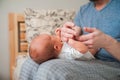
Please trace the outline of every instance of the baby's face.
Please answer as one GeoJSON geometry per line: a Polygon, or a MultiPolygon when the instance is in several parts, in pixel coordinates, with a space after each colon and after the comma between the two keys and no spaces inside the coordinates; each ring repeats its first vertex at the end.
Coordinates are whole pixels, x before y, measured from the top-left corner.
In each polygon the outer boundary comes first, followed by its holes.
{"type": "Polygon", "coordinates": [[[51,36],[51,41],[52,39],[53,44],[59,46],[59,50],[60,52],[63,45],[63,43],[59,36],[51,36]]]}

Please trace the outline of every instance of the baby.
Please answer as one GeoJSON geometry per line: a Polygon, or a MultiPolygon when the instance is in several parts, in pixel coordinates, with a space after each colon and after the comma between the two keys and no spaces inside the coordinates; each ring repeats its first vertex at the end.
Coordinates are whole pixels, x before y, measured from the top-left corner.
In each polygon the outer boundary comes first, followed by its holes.
{"type": "Polygon", "coordinates": [[[93,56],[96,52],[97,50],[92,49],[88,49],[88,47],[86,45],[79,41],[77,41],[73,39],[69,39],[67,43],[66,42],[62,42],[60,36],[61,32],[60,34],[60,29],[57,29],[56,31],[56,35],[41,34],[33,39],[30,45],[29,52],[30,56],[35,62],[39,64],[48,60],[57,58],[68,59],[72,59],[87,60],[94,59],[94,56],[93,56]]]}

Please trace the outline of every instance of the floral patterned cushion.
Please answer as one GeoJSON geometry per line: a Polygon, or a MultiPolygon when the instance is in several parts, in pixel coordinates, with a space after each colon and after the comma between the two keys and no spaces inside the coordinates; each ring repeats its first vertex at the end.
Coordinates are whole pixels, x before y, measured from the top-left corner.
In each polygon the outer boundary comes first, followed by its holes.
{"type": "Polygon", "coordinates": [[[73,21],[74,16],[75,14],[75,10],[65,10],[61,9],[49,10],[39,10],[27,8],[24,12],[25,14],[26,31],[26,35],[28,43],[30,43],[33,38],[38,35],[43,33],[52,34],[52,35],[54,34],[54,30],[57,28],[62,26],[65,22],[69,21],[73,21]]]}

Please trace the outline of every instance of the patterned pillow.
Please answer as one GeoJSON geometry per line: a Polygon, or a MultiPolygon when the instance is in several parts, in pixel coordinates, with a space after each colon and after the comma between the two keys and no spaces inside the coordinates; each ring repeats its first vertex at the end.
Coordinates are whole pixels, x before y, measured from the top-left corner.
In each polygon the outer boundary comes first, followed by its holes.
{"type": "Polygon", "coordinates": [[[43,33],[52,34],[52,35],[54,34],[54,30],[57,28],[62,26],[65,22],[69,21],[73,21],[74,16],[75,14],[75,10],[65,10],[61,9],[49,10],[37,10],[28,8],[24,11],[25,15],[26,31],[26,35],[28,43],[30,43],[33,38],[38,35],[43,33]]]}

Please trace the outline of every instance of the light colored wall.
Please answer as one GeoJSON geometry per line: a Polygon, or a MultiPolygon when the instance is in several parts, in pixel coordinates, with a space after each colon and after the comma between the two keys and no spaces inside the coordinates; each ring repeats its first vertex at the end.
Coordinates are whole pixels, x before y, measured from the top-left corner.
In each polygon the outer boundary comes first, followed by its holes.
{"type": "Polygon", "coordinates": [[[0,80],[9,80],[9,63],[10,65],[9,60],[9,43],[8,28],[8,13],[10,12],[23,13],[24,9],[27,8],[42,9],[58,9],[56,8],[62,9],[60,8],[65,9],[74,9],[78,10],[80,6],[86,3],[87,2],[89,1],[87,0],[0,0],[0,80]]]}

